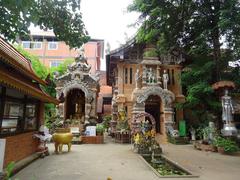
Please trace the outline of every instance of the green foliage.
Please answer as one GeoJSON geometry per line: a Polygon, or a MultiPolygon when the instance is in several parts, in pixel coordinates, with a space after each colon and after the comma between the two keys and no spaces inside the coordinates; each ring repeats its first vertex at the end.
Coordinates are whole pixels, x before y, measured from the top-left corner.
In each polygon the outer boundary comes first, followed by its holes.
{"type": "Polygon", "coordinates": [[[223,147],[225,152],[231,153],[236,152],[239,150],[239,149],[235,141],[231,140],[227,138],[224,138],[219,136],[217,137],[216,137],[213,143],[216,147],[223,147]]]}
{"type": "Polygon", "coordinates": [[[11,177],[15,166],[15,162],[11,161],[13,162],[11,162],[7,165],[6,170],[7,180],[10,180],[10,176],[11,177]]]}
{"type": "Polygon", "coordinates": [[[183,87],[186,91],[186,102],[182,104],[178,104],[178,108],[187,108],[192,110],[193,115],[198,121],[202,122],[206,125],[207,125],[209,121],[213,120],[213,115],[217,115],[218,114],[220,109],[221,109],[221,105],[218,98],[216,97],[212,88],[211,89],[211,85],[213,81],[212,73],[214,68],[214,62],[210,59],[206,57],[207,58],[200,57],[196,57],[192,64],[187,67],[188,70],[183,72],[181,78],[181,82],[183,87]]]}
{"type": "Polygon", "coordinates": [[[210,1],[197,1],[163,0],[159,1],[151,0],[134,0],[132,4],[128,7],[129,11],[137,11],[141,14],[137,23],[142,22],[141,28],[138,33],[138,41],[157,44],[157,51],[162,54],[167,54],[173,49],[178,49],[187,59],[191,63],[182,74],[181,79],[182,84],[186,97],[186,102],[182,104],[178,104],[176,108],[187,108],[191,109],[194,117],[196,117],[196,122],[202,122],[203,125],[207,124],[208,119],[215,116],[220,115],[221,106],[217,97],[210,86],[218,80],[232,80],[238,85],[240,85],[239,74],[239,68],[232,69],[228,68],[228,61],[235,60],[240,57],[240,2],[236,0],[220,1],[222,0],[210,1]],[[227,50],[222,50],[221,40],[227,45],[227,50]]]}
{"type": "Polygon", "coordinates": [[[98,134],[102,135],[104,131],[104,125],[102,124],[97,124],[96,126],[96,130],[97,134],[98,134]]]}
{"type": "Polygon", "coordinates": [[[127,120],[123,120],[125,121],[118,121],[117,126],[116,124],[116,129],[122,132],[127,131],[125,130],[129,130],[129,125],[127,120]]]}
{"type": "Polygon", "coordinates": [[[15,46],[16,49],[29,60],[30,60],[31,63],[34,71],[37,75],[40,78],[44,80],[47,76],[49,73],[49,69],[41,63],[38,57],[37,56],[30,53],[23,49],[21,45],[17,45],[19,46],[15,46]]]}
{"type": "MultiPolygon", "coordinates": [[[[64,124],[63,119],[59,117],[60,116],[56,114],[56,111],[54,106],[53,106],[46,108],[45,106],[45,122],[44,122],[46,127],[50,130],[49,131],[51,134],[55,132],[56,128],[62,128],[64,124]]],[[[68,121],[67,119],[66,122],[68,121]]]]}
{"type": "Polygon", "coordinates": [[[74,61],[74,59],[72,58],[67,58],[69,59],[65,59],[59,66],[55,67],[53,67],[50,69],[51,75],[55,72],[57,71],[59,74],[59,75],[63,75],[67,70],[68,65],[72,64],[74,61]]]}
{"type": "Polygon", "coordinates": [[[29,32],[29,27],[31,23],[38,26],[42,29],[53,29],[54,32],[58,40],[64,41],[73,48],[77,47],[81,47],[81,45],[89,40],[89,37],[82,20],[82,16],[80,12],[80,0],[66,0],[68,1],[60,0],[21,0],[15,1],[11,0],[2,0],[0,3],[0,15],[1,19],[0,28],[0,32],[3,36],[9,40],[15,41],[18,37],[24,38],[29,32]]]}
{"type": "MultiPolygon", "coordinates": [[[[160,42],[161,46],[164,50],[168,50],[174,47],[180,48],[189,55],[192,54],[199,54],[211,52],[219,53],[220,47],[220,38],[224,36],[227,38],[224,41],[227,45],[233,49],[233,54],[239,57],[240,42],[239,44],[240,36],[240,15],[239,17],[240,9],[239,1],[235,0],[230,0],[224,1],[220,0],[212,1],[207,1],[171,0],[173,1],[165,0],[158,1],[154,0],[134,0],[132,4],[128,6],[129,11],[136,11],[141,13],[138,22],[143,22],[138,34],[138,40],[145,42],[160,42]]],[[[218,54],[214,54],[215,58],[219,59],[218,54]]]]}
{"type": "Polygon", "coordinates": [[[112,118],[112,116],[111,115],[107,115],[103,117],[103,122],[102,123],[105,129],[108,129],[110,126],[110,122],[112,118]]]}
{"type": "Polygon", "coordinates": [[[152,51],[148,51],[144,52],[143,56],[146,57],[158,57],[158,55],[156,51],[157,50],[150,50],[152,51]]]}

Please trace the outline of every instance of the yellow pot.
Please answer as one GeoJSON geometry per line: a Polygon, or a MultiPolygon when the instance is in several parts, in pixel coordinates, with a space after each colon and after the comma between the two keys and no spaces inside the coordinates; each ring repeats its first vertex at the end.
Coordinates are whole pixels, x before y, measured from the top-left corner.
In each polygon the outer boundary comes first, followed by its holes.
{"type": "Polygon", "coordinates": [[[68,146],[68,153],[71,149],[71,142],[73,138],[73,134],[68,132],[69,133],[54,133],[52,138],[55,144],[55,151],[56,153],[61,152],[62,152],[62,148],[63,144],[69,145],[68,146]]]}

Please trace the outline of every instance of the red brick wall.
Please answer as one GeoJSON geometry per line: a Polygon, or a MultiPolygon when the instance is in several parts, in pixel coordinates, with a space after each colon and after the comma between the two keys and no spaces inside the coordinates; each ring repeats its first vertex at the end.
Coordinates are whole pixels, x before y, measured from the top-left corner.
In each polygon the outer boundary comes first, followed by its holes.
{"type": "Polygon", "coordinates": [[[6,137],[6,146],[5,153],[4,166],[5,168],[7,164],[12,161],[16,161],[15,162],[23,159],[37,151],[38,143],[39,142],[37,139],[33,138],[33,133],[35,132],[28,132],[30,133],[25,133],[13,136],[6,137]]]}

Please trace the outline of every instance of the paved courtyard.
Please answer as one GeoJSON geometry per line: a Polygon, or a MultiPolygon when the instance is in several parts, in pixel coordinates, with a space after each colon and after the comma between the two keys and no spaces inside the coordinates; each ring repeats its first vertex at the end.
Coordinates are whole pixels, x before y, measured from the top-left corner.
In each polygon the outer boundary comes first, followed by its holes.
{"type": "MultiPolygon", "coordinates": [[[[14,178],[18,178],[20,180],[79,180],[106,180],[108,176],[115,180],[154,180],[159,179],[144,162],[140,159],[138,155],[132,152],[131,145],[125,145],[109,142],[102,145],[72,145],[72,153],[64,153],[59,155],[53,154],[53,145],[49,145],[51,153],[51,155],[43,159],[37,160],[18,173],[14,178]]],[[[240,176],[240,157],[227,156],[218,154],[198,151],[193,149],[191,145],[174,145],[168,144],[163,146],[164,154],[168,156],[196,174],[201,176],[198,178],[193,178],[191,179],[204,180],[238,180],[240,176]]],[[[185,178],[178,178],[179,180],[183,180],[185,178]]],[[[68,148],[64,147],[64,151],[68,148]]]]}

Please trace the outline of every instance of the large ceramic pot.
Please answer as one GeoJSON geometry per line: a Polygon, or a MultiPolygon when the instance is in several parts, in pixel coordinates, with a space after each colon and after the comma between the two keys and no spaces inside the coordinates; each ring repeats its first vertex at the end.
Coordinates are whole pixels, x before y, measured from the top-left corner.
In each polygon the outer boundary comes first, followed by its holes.
{"type": "Polygon", "coordinates": [[[71,149],[71,142],[73,138],[73,134],[69,131],[71,130],[68,131],[67,129],[66,131],[62,130],[60,131],[58,130],[53,134],[52,138],[55,144],[55,151],[56,153],[61,152],[62,152],[62,147],[64,144],[68,145],[68,153],[71,149]]]}

